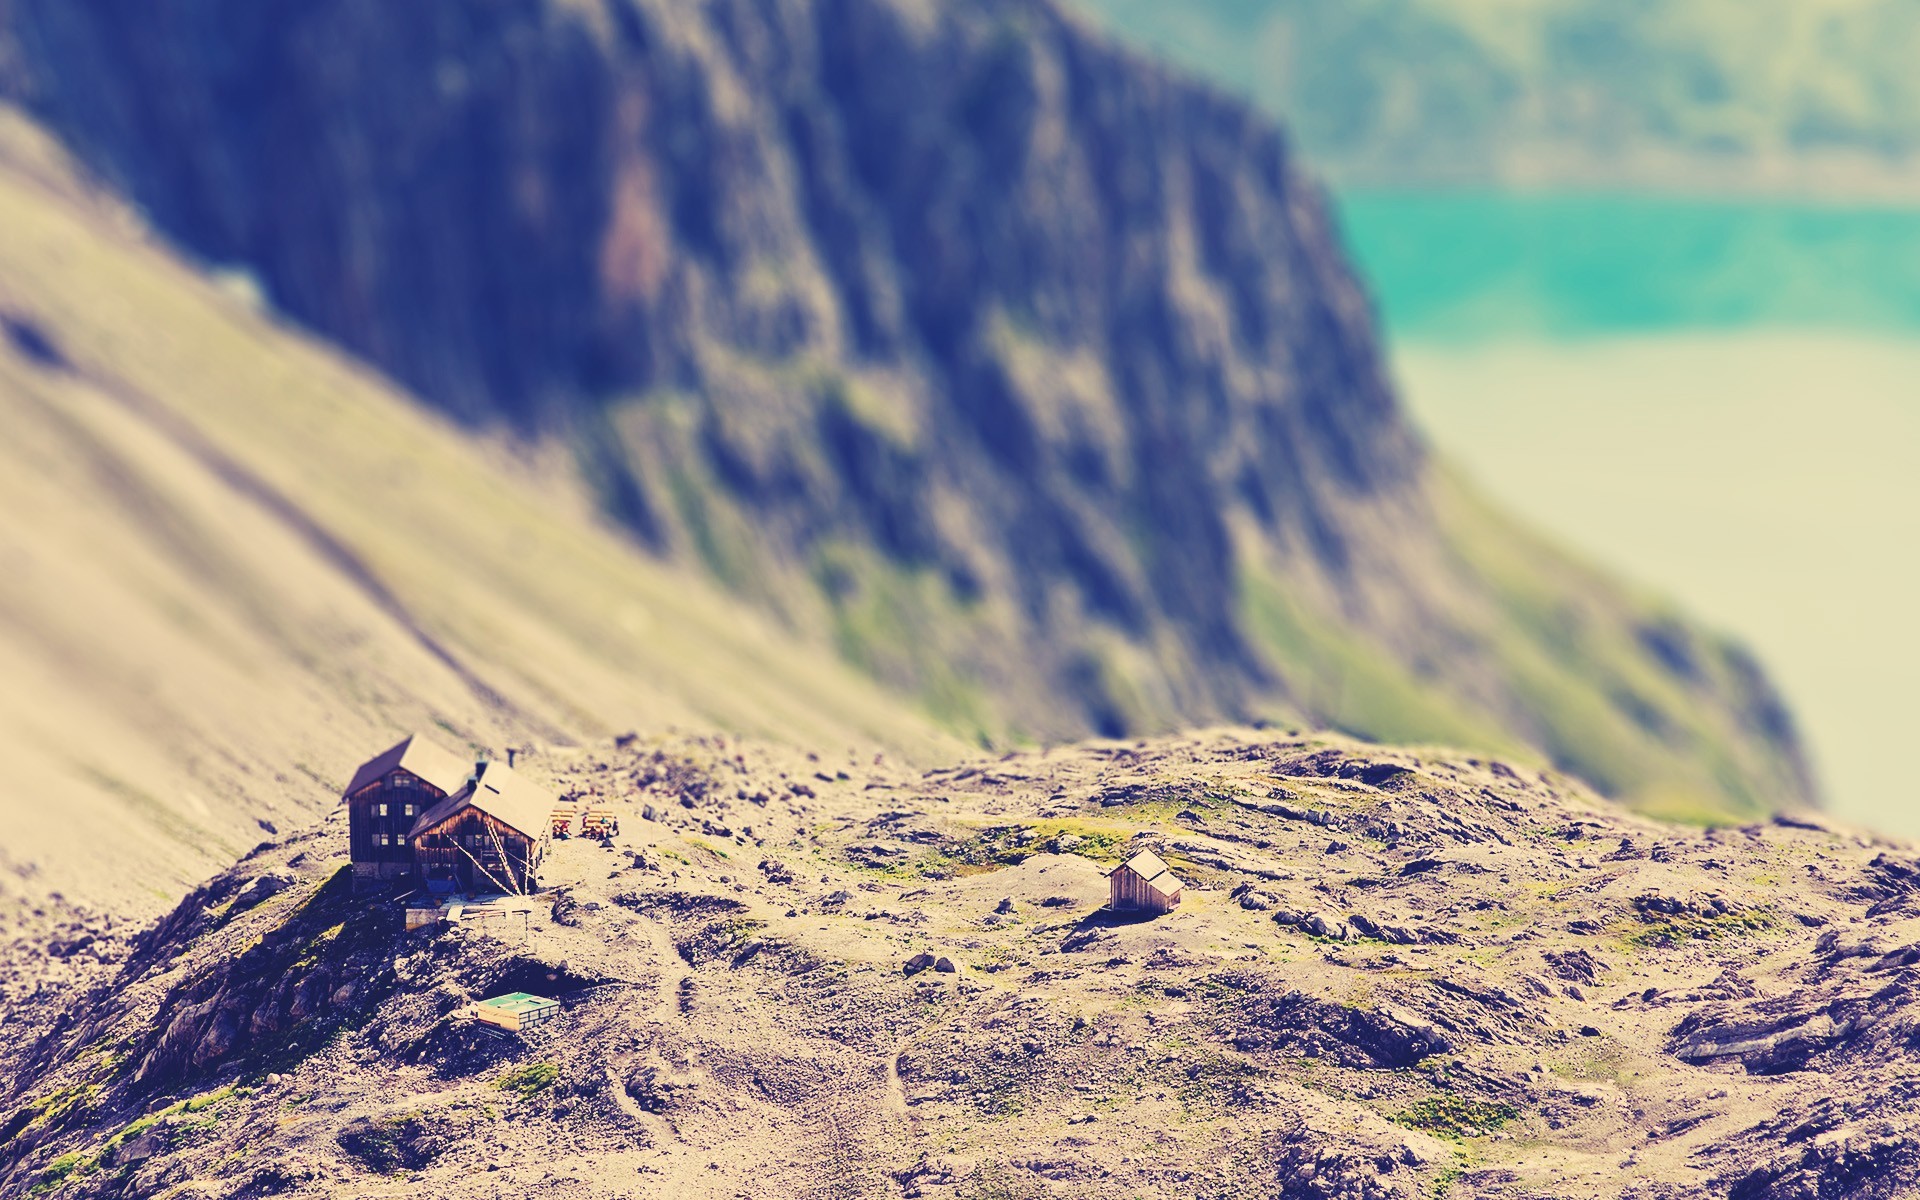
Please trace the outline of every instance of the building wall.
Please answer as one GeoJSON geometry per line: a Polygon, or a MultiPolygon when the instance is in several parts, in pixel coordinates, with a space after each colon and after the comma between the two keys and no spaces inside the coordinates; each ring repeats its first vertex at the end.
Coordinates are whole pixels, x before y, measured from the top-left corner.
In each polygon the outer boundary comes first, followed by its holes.
{"type": "Polygon", "coordinates": [[[537,887],[537,875],[549,838],[530,839],[477,809],[467,808],[422,835],[411,851],[424,878],[453,878],[464,891],[483,892],[511,891],[528,892],[537,887]]]}
{"type": "Polygon", "coordinates": [[[1163,912],[1170,911],[1178,902],[1178,896],[1169,897],[1147,886],[1147,881],[1132,869],[1122,866],[1114,871],[1110,878],[1110,907],[1119,910],[1142,910],[1163,912]]]}
{"type": "Polygon", "coordinates": [[[405,770],[397,770],[348,797],[350,856],[357,878],[394,878],[412,874],[414,859],[407,835],[420,814],[446,796],[443,792],[405,770]]]}

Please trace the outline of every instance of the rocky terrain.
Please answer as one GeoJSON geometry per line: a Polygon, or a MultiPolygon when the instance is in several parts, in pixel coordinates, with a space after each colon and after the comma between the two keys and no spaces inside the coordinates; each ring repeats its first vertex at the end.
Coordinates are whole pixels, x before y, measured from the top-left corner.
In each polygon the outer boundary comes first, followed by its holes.
{"type": "Polygon", "coordinates": [[[341,816],[266,844],[139,933],[46,909],[41,918],[85,925],[54,961],[8,958],[0,1094],[0,1191],[12,1195],[147,1197],[366,1196],[984,1197],[1113,1196],[1806,1198],[1886,1197],[1920,1187],[1920,1127],[1912,1113],[1920,866],[1911,850],[1792,817],[1739,828],[1672,827],[1620,812],[1568,780],[1469,756],[1410,753],[1280,730],[1220,732],[973,759],[929,772],[846,751],[808,753],[716,736],[539,749],[524,769],[617,810],[624,830],[613,846],[558,842],[526,930],[443,926],[407,934],[393,903],[346,891],[341,816]],[[1190,885],[1173,915],[1123,922],[1101,911],[1106,867],[1140,847],[1154,848],[1190,885]],[[456,1015],[467,1000],[518,988],[554,995],[563,1014],[522,1036],[482,1032],[456,1015]]]}
{"type": "MultiPolygon", "coordinates": [[[[1761,813],[1814,795],[1787,712],[1749,656],[1520,531],[1429,461],[1382,374],[1367,297],[1347,266],[1317,187],[1274,123],[1244,104],[1131,55],[1049,0],[554,0],[312,4],[285,20],[243,0],[184,7],[10,0],[0,6],[0,88],[205,272],[583,490],[647,550],[752,602],[799,640],[830,648],[970,741],[997,744],[1170,729],[1210,719],[1302,718],[1384,740],[1471,746],[1560,767],[1649,810],[1761,813]]],[[[123,341],[94,341],[97,322],[19,289],[16,324],[111,361],[123,341]]],[[[297,427],[323,405],[259,387],[247,418],[297,427]]],[[[380,444],[327,447],[345,469],[389,468],[380,444]]],[[[289,328],[236,314],[239,340],[276,346],[289,328]]],[[[159,398],[192,409],[197,388],[176,375],[159,398]]],[[[493,711],[487,718],[535,737],[560,730],[493,711]]],[[[169,319],[155,297],[132,323],[169,319]]]]}

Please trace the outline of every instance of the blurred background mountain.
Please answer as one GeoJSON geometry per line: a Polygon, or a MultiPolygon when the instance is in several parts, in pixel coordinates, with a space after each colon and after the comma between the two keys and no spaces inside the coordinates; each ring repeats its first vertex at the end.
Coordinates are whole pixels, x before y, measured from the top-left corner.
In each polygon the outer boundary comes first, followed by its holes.
{"type": "MultiPolygon", "coordinates": [[[[846,742],[907,755],[1229,720],[1313,721],[1387,741],[1440,742],[1559,767],[1649,811],[1714,820],[1812,802],[1818,792],[1787,706],[1744,647],[1560,549],[1507,511],[1548,526],[1590,451],[1540,456],[1536,492],[1486,470],[1518,503],[1489,504],[1429,450],[1391,387],[1368,296],[1318,184],[1269,116],[1115,44],[1046,0],[790,0],[321,3],[273,13],[248,0],[182,6],[11,0],[0,3],[0,93],[8,97],[0,391],[14,429],[0,595],[0,643],[18,671],[6,751],[49,804],[8,848],[51,861],[81,818],[131,881],[191,878],[269,824],[324,803],[373,730],[437,724],[479,749],[669,723],[846,742]]],[[[1391,235],[1422,257],[1462,243],[1348,208],[1354,241],[1388,281],[1388,319],[1403,311],[1391,235]]]]}
{"type": "Polygon", "coordinates": [[[1920,483],[1909,465],[1920,458],[1920,189],[1920,7],[1881,0],[1584,3],[1577,0],[1362,0],[1334,5],[1277,0],[1084,0],[1110,28],[1286,115],[1302,144],[1335,180],[1347,240],[1380,301],[1401,390],[1443,453],[1546,525],[1673,592],[1760,647],[1796,702],[1836,809],[1864,823],[1920,834],[1902,749],[1920,715],[1910,682],[1920,670],[1920,639],[1904,602],[1919,584],[1920,483]]]}
{"type": "Polygon", "coordinates": [[[1367,0],[1335,4],[1309,0],[1081,0],[1112,26],[1280,112],[1315,161],[1343,185],[1648,185],[1697,189],[1762,188],[1920,195],[1920,78],[1911,61],[1920,37],[1920,9],[1899,0],[1367,0]]]}

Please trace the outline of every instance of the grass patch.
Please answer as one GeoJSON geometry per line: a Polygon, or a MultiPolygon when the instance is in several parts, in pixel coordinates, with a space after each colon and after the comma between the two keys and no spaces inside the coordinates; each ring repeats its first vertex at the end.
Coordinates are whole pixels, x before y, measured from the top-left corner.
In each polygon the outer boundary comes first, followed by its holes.
{"type": "Polygon", "coordinates": [[[906,862],[875,868],[885,874],[911,878],[944,879],[986,873],[1016,865],[1039,853],[1076,854],[1105,864],[1118,863],[1125,855],[1125,846],[1134,831],[1083,821],[1048,821],[990,827],[967,838],[945,842],[929,855],[906,862]]]}
{"type": "Polygon", "coordinates": [[[57,1128],[69,1123],[71,1118],[83,1120],[91,1115],[97,1106],[103,1089],[97,1082],[61,1087],[29,1102],[9,1121],[7,1131],[0,1133],[0,1146],[8,1143],[21,1133],[42,1129],[57,1128]]]}
{"type": "Polygon", "coordinates": [[[1394,1123],[1456,1141],[1490,1134],[1518,1116],[1518,1111],[1511,1105],[1499,1102],[1476,1101],[1453,1093],[1443,1093],[1422,1100],[1390,1117],[1394,1123]]]}
{"type": "Polygon", "coordinates": [[[495,1080],[494,1086],[500,1090],[513,1092],[523,1100],[531,1098],[554,1084],[558,1077],[558,1067],[551,1063],[541,1062],[522,1066],[504,1073],[495,1080]]]}
{"type": "Polygon", "coordinates": [[[1525,761],[1538,757],[1495,719],[1434,680],[1420,678],[1365,637],[1309,610],[1279,580],[1252,568],[1243,572],[1239,608],[1256,640],[1287,677],[1301,682],[1306,708],[1319,721],[1368,740],[1402,744],[1441,744],[1467,747],[1525,761]]]}
{"type": "Polygon", "coordinates": [[[1623,940],[1636,949],[1672,949],[1689,943],[1710,942],[1762,933],[1774,928],[1777,923],[1769,913],[1755,909],[1730,909],[1722,913],[1667,913],[1643,910],[1636,914],[1643,926],[1627,934],[1623,940]]]}
{"type": "Polygon", "coordinates": [[[165,1108],[139,1117],[117,1131],[96,1148],[85,1151],[73,1151],[55,1160],[29,1190],[29,1195],[38,1196],[54,1190],[69,1178],[85,1175],[95,1170],[121,1147],[167,1119],[181,1115],[207,1113],[203,1119],[171,1129],[168,1142],[172,1146],[196,1139],[218,1126],[218,1113],[209,1111],[228,1100],[252,1095],[254,1090],[236,1085],[228,1085],[175,1103],[165,1108]]]}
{"type": "Polygon", "coordinates": [[[957,593],[950,580],[936,570],[901,566],[859,544],[837,541],[817,549],[809,576],[831,613],[833,642],[841,658],[869,675],[895,684],[917,696],[923,709],[943,727],[977,746],[1008,744],[1015,735],[997,702],[953,663],[964,658],[967,640],[991,628],[992,617],[957,593]]]}
{"type": "Polygon", "coordinates": [[[29,1189],[29,1196],[40,1196],[58,1187],[70,1177],[85,1174],[93,1164],[82,1153],[75,1151],[56,1158],[29,1189]]]}
{"type": "Polygon", "coordinates": [[[1436,1175],[1429,1193],[1434,1200],[1447,1200],[1451,1195],[1456,1184],[1464,1177],[1466,1164],[1464,1151],[1456,1151],[1456,1159],[1436,1175]]]}

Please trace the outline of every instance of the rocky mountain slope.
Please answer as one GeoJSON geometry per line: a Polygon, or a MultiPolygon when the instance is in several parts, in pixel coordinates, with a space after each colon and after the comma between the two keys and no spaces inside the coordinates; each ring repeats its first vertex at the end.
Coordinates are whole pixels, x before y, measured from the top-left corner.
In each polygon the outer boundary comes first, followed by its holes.
{"type": "Polygon", "coordinates": [[[1920,85],[1909,63],[1920,37],[1920,14],[1899,0],[1695,0],[1681,5],[1591,0],[1362,0],[1337,5],[1301,0],[1080,0],[1111,27],[1186,63],[1288,117],[1315,159],[1349,183],[1378,185],[1496,183],[1771,189],[1871,198],[1920,195],[1920,85]]]}
{"type": "Polygon", "coordinates": [[[1747,656],[1552,550],[1483,507],[1427,460],[1381,374],[1365,295],[1346,268],[1317,191],[1274,126],[1245,106],[1120,51],[1045,0],[933,5],[915,0],[533,0],[499,5],[317,3],[290,17],[238,0],[183,8],[13,0],[0,7],[0,90],[28,106],[180,246],[255,286],[271,305],[479,429],[576,460],[577,474],[638,540],[704,572],[976,738],[1003,741],[1159,729],[1203,719],[1294,714],[1384,739],[1478,746],[1569,768],[1616,796],[1666,811],[1762,811],[1813,792],[1785,710],[1747,656]]]}
{"type": "Polygon", "coordinates": [[[1625,816],[1571,782],[1484,760],[1383,750],[1329,737],[1232,730],[1162,741],[1100,743],[914,771],[888,762],[707,737],[536,752],[525,769],[617,808],[625,828],[615,846],[560,842],[523,939],[461,925],[404,933],[395,907],[345,890],[343,822],[337,817],[260,848],[138,935],[71,920],[54,956],[10,960],[0,1091],[0,1192],[61,1197],[632,1196],[717,1197],[1405,1197],[1864,1198],[1909,1194],[1920,1182],[1920,1137],[1911,1106],[1920,869],[1912,850],[1793,820],[1708,832],[1625,816]],[[1175,914],[1129,923],[1102,915],[1105,866],[1151,846],[1190,882],[1175,914]],[[563,1014],[523,1036],[485,1034],[457,1016],[466,1000],[520,988],[557,996],[563,1014]]]}
{"type": "Polygon", "coordinates": [[[956,745],[923,718],[822,651],[797,644],[693,575],[664,566],[593,523],[587,503],[542,484],[540,472],[429,417],[373,374],[267,320],[154,246],[120,205],[80,188],[55,148],[15,114],[0,111],[0,589],[0,751],[9,781],[0,800],[0,876],[33,898],[52,890],[132,917],[156,914],[273,830],[301,827],[334,802],[353,765],[401,729],[423,725],[456,745],[499,747],[674,725],[944,756],[956,745]]]}

